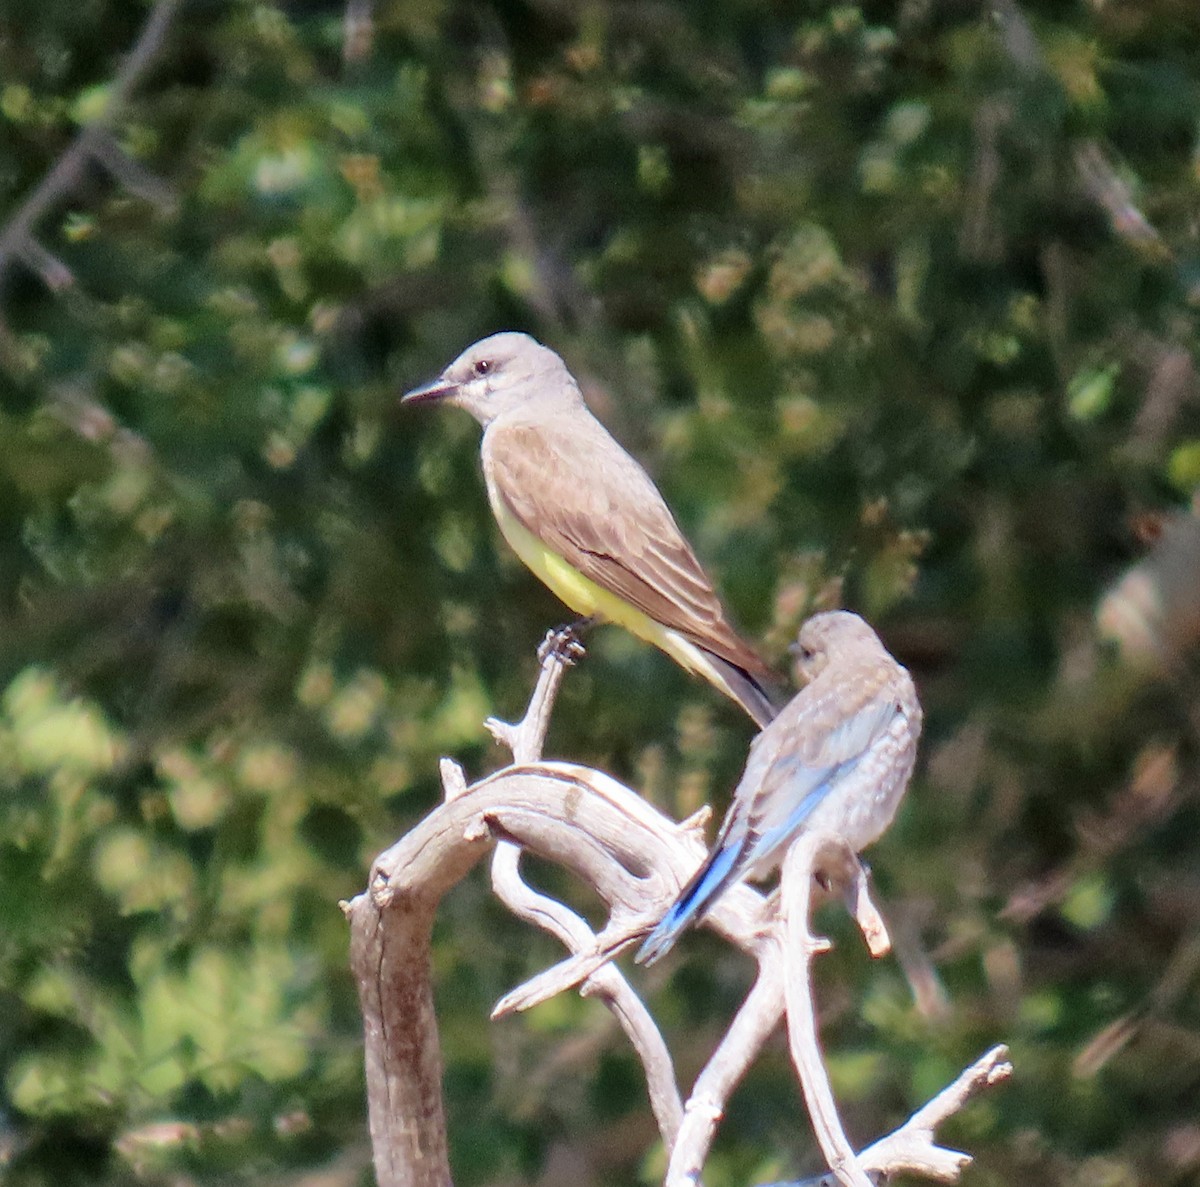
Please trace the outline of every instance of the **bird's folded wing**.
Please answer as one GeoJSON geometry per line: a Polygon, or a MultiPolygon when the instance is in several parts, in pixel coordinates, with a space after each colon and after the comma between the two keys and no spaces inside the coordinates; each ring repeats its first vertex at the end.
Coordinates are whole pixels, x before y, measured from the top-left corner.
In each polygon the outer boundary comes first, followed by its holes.
{"type": "Polygon", "coordinates": [[[898,709],[898,701],[885,668],[855,672],[857,678],[847,679],[844,672],[825,689],[816,682],[792,702],[766,732],[756,739],[736,796],[746,795],[748,832],[760,838],[781,827],[796,828],[836,783],[839,773],[866,753],[885,732],[898,709]]]}
{"type": "Polygon", "coordinates": [[[498,494],[520,523],[587,578],[668,628],[755,676],[768,677],[769,669],[730,627],[713,587],[654,484],[637,463],[600,428],[601,437],[568,421],[561,424],[495,426],[491,431],[492,477],[498,494]]]}

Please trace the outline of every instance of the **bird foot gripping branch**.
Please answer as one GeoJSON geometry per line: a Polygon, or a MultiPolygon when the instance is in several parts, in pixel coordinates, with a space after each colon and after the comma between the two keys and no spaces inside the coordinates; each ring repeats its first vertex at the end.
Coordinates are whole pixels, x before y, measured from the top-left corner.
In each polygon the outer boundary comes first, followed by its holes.
{"type": "MultiPolygon", "coordinates": [[[[903,1171],[944,1182],[955,1182],[971,1156],[935,1144],[934,1129],[976,1094],[1011,1074],[1004,1046],[992,1048],[895,1131],[856,1153],[841,1127],[819,1046],[811,977],[812,947],[805,942],[816,870],[830,870],[829,849],[845,842],[812,832],[803,833],[786,857],[778,907],[745,884],[733,884],[713,903],[702,923],[758,961],[758,976],[684,1103],[670,1052],[649,1010],[612,958],[653,926],[703,860],[703,847],[692,829],[682,828],[607,774],[581,765],[541,760],[541,751],[552,704],[566,666],[557,652],[544,655],[537,685],[523,721],[497,732],[513,752],[514,764],[471,784],[446,760],[446,800],[374,862],[370,888],[345,907],[351,926],[351,957],[363,1009],[371,1137],[379,1187],[450,1187],[450,1176],[430,954],[431,928],[439,899],[492,849],[494,890],[515,914],[558,937],[572,954],[561,964],[506,996],[498,1009],[521,1009],[576,984],[612,1011],[643,1065],[652,1109],[668,1154],[667,1187],[689,1187],[699,1179],[729,1095],[781,1021],[786,1022],[791,1050],[820,1149],[830,1172],[807,1182],[806,1187],[853,1187],[903,1171]],[[569,868],[609,906],[609,921],[599,934],[571,908],[527,886],[519,869],[522,848],[569,868]]],[[[851,875],[844,894],[872,952],[886,951],[886,933],[856,856],[841,854],[851,875]]]]}
{"type": "Polygon", "coordinates": [[[573,666],[587,654],[582,635],[596,622],[591,617],[550,629],[537,650],[538,661],[543,664],[552,657],[569,666],[573,666]]]}

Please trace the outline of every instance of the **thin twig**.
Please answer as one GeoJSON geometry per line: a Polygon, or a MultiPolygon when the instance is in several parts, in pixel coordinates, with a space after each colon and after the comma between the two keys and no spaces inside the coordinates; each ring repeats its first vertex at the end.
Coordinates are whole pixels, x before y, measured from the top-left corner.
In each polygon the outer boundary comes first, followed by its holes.
{"type": "Polygon", "coordinates": [[[169,214],[178,209],[178,197],[171,186],[129,154],[118,142],[109,129],[102,127],[93,127],[90,143],[91,154],[123,188],[135,196],[169,214]]]}
{"type": "MultiPolygon", "coordinates": [[[[936,1128],[966,1105],[970,1099],[984,1089],[1006,1081],[1013,1073],[1006,1045],[996,1045],[960,1074],[957,1079],[915,1113],[899,1128],[865,1149],[858,1157],[859,1165],[869,1173],[885,1179],[896,1174],[907,1172],[942,1182],[956,1182],[965,1168],[974,1160],[966,1153],[937,1146],[934,1139],[936,1128]]],[[[790,1187],[837,1187],[837,1181],[831,1173],[797,1182],[790,1187]]]]}
{"type": "MultiPolygon", "coordinates": [[[[622,1026],[644,1068],[651,1105],[665,1142],[673,1142],[679,1130],[683,1109],[670,1054],[658,1028],[646,1007],[614,964],[606,961],[582,983],[581,995],[600,997],[622,1026]]],[[[515,844],[498,844],[492,863],[492,883],[497,896],[518,917],[554,934],[574,952],[595,946],[596,937],[584,919],[563,904],[534,890],[521,877],[519,867],[520,850],[515,844]]],[[[493,1017],[503,1012],[498,1007],[493,1017]]]]}
{"type": "Polygon", "coordinates": [[[721,1118],[731,1094],[780,1022],[784,1012],[782,961],[777,957],[778,945],[772,938],[767,945],[776,950],[776,956],[760,960],[759,972],[754,984],[719,1045],[698,1078],[685,1108],[684,1120],[676,1143],[672,1147],[664,1187],[693,1187],[698,1181],[721,1118]]]}
{"type": "Polygon", "coordinates": [[[864,1165],[890,1174],[905,1170],[935,1178],[941,1181],[955,1181],[962,1169],[972,1161],[969,1155],[935,1146],[932,1140],[937,1127],[958,1111],[983,1088],[993,1086],[1011,1077],[1013,1069],[1007,1058],[1008,1047],[999,1043],[961,1073],[955,1081],[911,1116],[903,1126],[864,1151],[862,1159],[864,1165]]]}
{"type": "Polygon", "coordinates": [[[372,49],[374,37],[374,0],[347,0],[343,22],[343,62],[347,65],[356,65],[369,57],[372,49]]]}
{"type": "Polygon", "coordinates": [[[511,724],[490,717],[483,723],[497,742],[508,747],[512,754],[514,764],[532,763],[541,760],[551,712],[566,671],[582,654],[582,647],[566,627],[561,630],[549,632],[539,651],[540,666],[538,679],[525,715],[519,723],[511,724]]]}
{"type": "Polygon", "coordinates": [[[36,227],[43,216],[71,192],[80,182],[89,159],[112,160],[107,145],[112,142],[110,130],[123,114],[132,95],[163,46],[168,28],[184,0],[157,0],[138,37],[114,79],[104,111],[77,134],[50,169],[17,209],[0,233],[0,283],[14,260],[19,260],[36,272],[51,289],[61,288],[74,281],[69,271],[35,240],[36,227]]]}
{"type": "MultiPolygon", "coordinates": [[[[1081,192],[1106,215],[1111,229],[1118,238],[1142,253],[1156,259],[1174,259],[1174,254],[1144,213],[1136,204],[1131,188],[1120,175],[1097,141],[1088,139],[1078,143],[1073,150],[1075,173],[1081,192]]],[[[992,13],[999,31],[999,42],[1018,71],[1028,80],[1052,80],[1053,76],[1034,29],[1017,0],[992,0],[992,13]]]]}

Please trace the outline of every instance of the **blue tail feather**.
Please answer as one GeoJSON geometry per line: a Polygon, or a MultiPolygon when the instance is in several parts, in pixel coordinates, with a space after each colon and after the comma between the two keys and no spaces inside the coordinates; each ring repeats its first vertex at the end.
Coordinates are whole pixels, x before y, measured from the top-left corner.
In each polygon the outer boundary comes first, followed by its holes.
{"type": "Polygon", "coordinates": [[[737,860],[740,847],[729,847],[715,851],[693,878],[643,944],[635,958],[636,963],[649,965],[661,958],[672,948],[682,932],[703,914],[716,896],[723,888],[737,860]]]}

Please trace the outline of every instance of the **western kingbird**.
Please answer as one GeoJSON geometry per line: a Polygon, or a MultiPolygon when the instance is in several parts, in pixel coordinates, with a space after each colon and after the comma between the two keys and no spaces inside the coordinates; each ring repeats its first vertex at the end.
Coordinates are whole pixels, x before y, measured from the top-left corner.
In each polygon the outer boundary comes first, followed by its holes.
{"type": "Polygon", "coordinates": [[[842,838],[856,853],[877,839],[891,823],[914,766],[923,714],[910,675],[887,651],[871,627],[858,616],[843,610],[815,615],[804,624],[792,649],[806,685],[752,742],[746,766],[711,853],[640,949],[635,960],[649,965],[667,953],[688,925],[699,919],[726,888],[743,877],[762,877],[778,865],[799,832],[814,830],[842,838]]]}
{"type": "Polygon", "coordinates": [[[437,379],[404,395],[402,403],[443,401],[466,410],[483,426],[482,463],[489,500],[502,534],[523,562],[575,613],[616,623],[667,653],[687,670],[701,675],[744,708],[761,727],[776,715],[767,689],[773,673],[731,627],[711,583],[652,480],[588,410],[578,385],[559,356],[523,333],[505,332],[486,338],[465,350],[437,379]]]}

